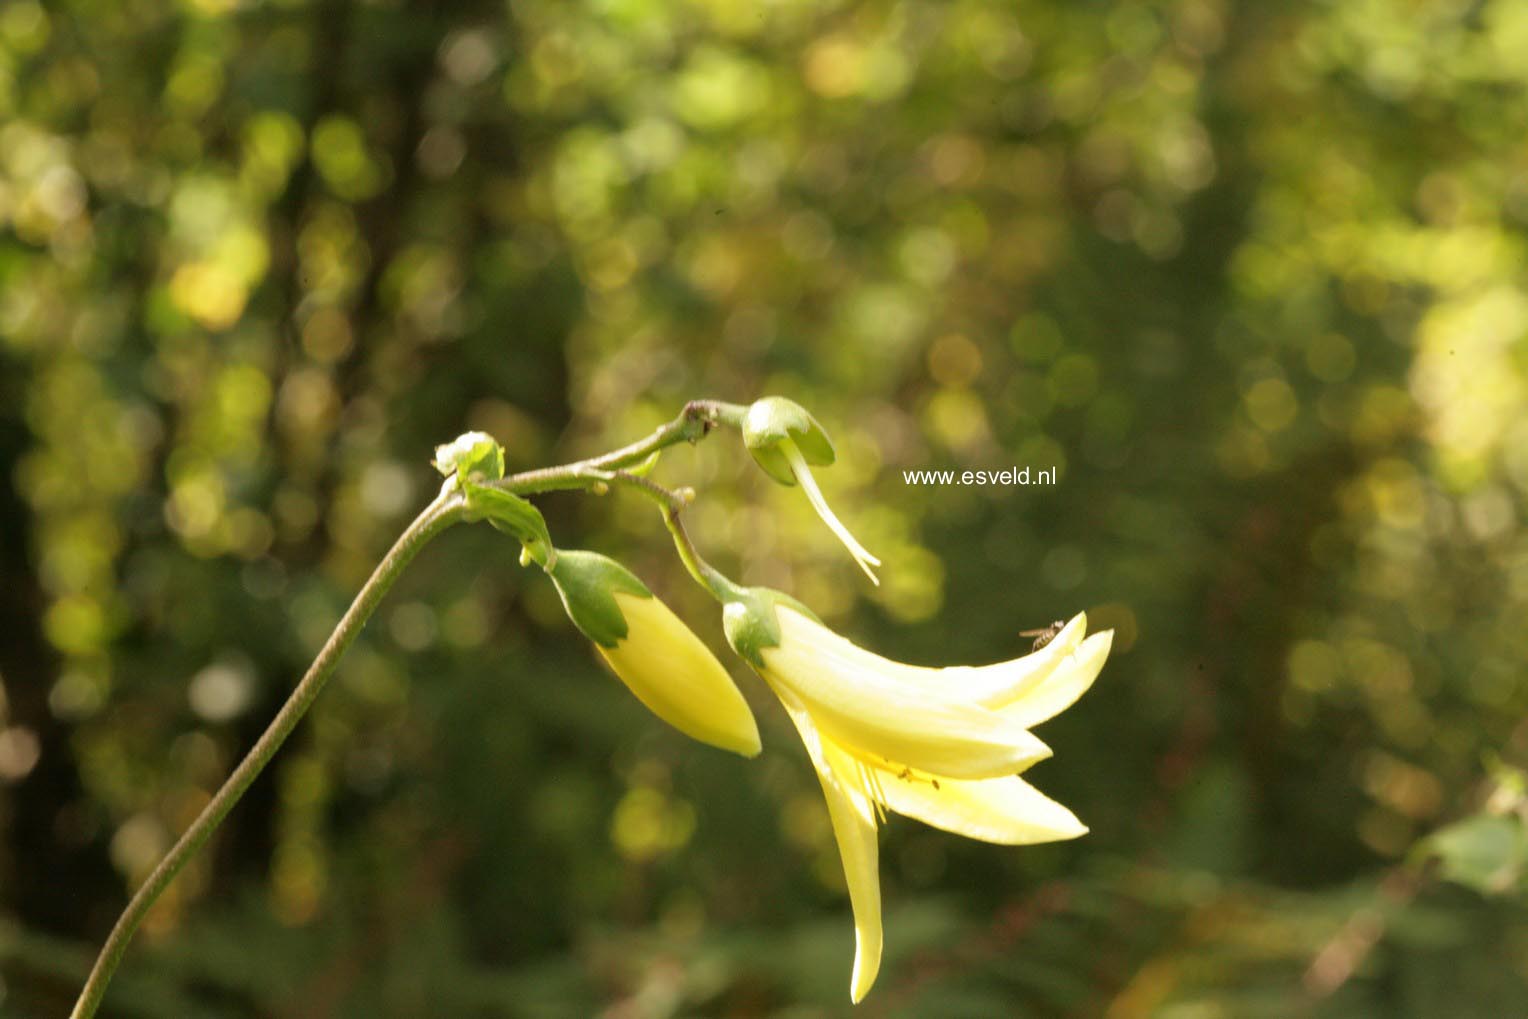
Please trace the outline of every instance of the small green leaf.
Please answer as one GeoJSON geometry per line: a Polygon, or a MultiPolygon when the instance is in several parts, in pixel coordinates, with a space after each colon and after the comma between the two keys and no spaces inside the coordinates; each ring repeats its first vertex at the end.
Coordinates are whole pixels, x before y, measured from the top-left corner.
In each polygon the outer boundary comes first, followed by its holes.
{"type": "Polygon", "coordinates": [[[555,561],[555,555],[545,520],[539,511],[528,501],[502,489],[463,480],[460,485],[466,500],[466,518],[470,521],[485,520],[497,529],[514,536],[522,542],[527,555],[545,569],[551,567],[555,561]]]}
{"type": "Polygon", "coordinates": [[[639,477],[645,477],[649,475],[661,458],[662,450],[654,450],[646,459],[639,463],[626,468],[627,472],[639,477]]]}

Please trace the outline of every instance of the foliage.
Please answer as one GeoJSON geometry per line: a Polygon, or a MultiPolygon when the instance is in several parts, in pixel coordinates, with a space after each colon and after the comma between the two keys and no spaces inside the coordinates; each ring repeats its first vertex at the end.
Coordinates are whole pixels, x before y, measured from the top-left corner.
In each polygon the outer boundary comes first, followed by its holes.
{"type": "MultiPolygon", "coordinates": [[[[23,1016],[63,1013],[116,910],[274,712],[380,554],[435,487],[433,447],[470,428],[499,438],[514,471],[645,436],[691,398],[786,394],[821,418],[839,457],[817,473],[847,524],[885,563],[871,589],[796,491],[773,484],[735,443],[670,452],[653,476],[701,490],[689,514],[696,543],[740,582],[789,591],[836,629],[900,661],[991,662],[1026,649],[1021,631],[1079,611],[1116,632],[1115,653],[1090,697],[1041,733],[1059,754],[1032,777],[1093,829],[1066,846],[991,848],[894,821],[883,838],[888,969],[859,1015],[1503,1016],[1528,997],[1520,807],[1502,804],[1496,765],[1528,756],[1528,533],[1521,524],[1528,488],[1527,15],[1515,0],[1265,4],[1224,0],[1003,4],[966,0],[744,4],[683,0],[404,3],[399,0],[13,0],[0,6],[0,738],[3,1007],[23,1016]],[[1059,469],[1052,486],[914,485],[904,470],[1059,469]]],[[[853,942],[836,854],[815,780],[783,713],[736,668],[762,729],[764,756],[750,763],[665,732],[598,664],[540,572],[517,569],[518,542],[487,528],[456,529],[415,562],[285,753],[172,890],[122,971],[113,1016],[838,1016],[853,942]]],[[[649,506],[618,493],[537,497],[559,543],[615,553],[723,653],[715,612],[686,581],[649,506]]]]}

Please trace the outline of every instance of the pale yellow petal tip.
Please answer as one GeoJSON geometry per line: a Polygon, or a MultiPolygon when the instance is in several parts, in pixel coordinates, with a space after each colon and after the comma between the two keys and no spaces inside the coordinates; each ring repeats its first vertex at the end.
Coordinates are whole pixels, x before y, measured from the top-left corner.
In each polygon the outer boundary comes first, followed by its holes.
{"type": "Polygon", "coordinates": [[[878,567],[882,565],[879,559],[868,557],[869,562],[857,559],[856,561],[873,585],[879,587],[881,583],[877,575],[870,567],[871,564],[878,567]]]}
{"type": "Polygon", "coordinates": [[[784,440],[779,447],[791,466],[792,472],[819,518],[824,522],[850,553],[852,557],[874,585],[879,586],[880,580],[870,567],[883,565],[877,557],[864,548],[834,513],[827,503],[803,457],[792,441],[784,440]]]}
{"type": "Polygon", "coordinates": [[[1027,738],[1017,745],[1023,751],[1015,763],[1015,773],[1021,772],[1038,763],[1054,756],[1054,750],[1027,730],[1023,732],[1027,738]]]}
{"type": "Polygon", "coordinates": [[[1090,833],[1089,827],[1085,824],[1068,808],[1056,803],[1059,813],[1064,814],[1064,819],[1058,818],[1051,821],[1050,826],[1054,837],[1048,841],[1067,841],[1079,838],[1090,833]]]}
{"type": "Polygon", "coordinates": [[[714,747],[748,758],[756,757],[761,753],[762,744],[755,720],[744,704],[741,712],[729,710],[719,713],[718,717],[701,720],[689,718],[683,719],[665,718],[691,737],[714,747]]]}
{"type": "Polygon", "coordinates": [[[857,949],[853,972],[851,979],[851,1003],[857,1005],[864,999],[871,989],[877,977],[881,960],[880,946],[876,945],[874,953],[866,953],[862,944],[857,949]]]}
{"type": "Polygon", "coordinates": [[[1046,842],[1070,841],[1084,836],[1090,833],[1089,827],[1078,819],[1074,813],[1067,808],[1051,801],[1056,807],[1055,815],[1038,822],[1045,828],[1045,836],[1028,840],[1025,844],[1036,844],[1046,842]]]}

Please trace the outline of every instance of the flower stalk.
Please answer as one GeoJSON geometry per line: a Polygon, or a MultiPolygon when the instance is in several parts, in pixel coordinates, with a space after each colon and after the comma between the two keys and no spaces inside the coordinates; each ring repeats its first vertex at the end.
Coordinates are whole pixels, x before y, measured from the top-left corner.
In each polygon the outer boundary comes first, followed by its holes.
{"type": "Polygon", "coordinates": [[[339,662],[405,568],[429,541],[464,517],[464,499],[457,491],[445,490],[411,522],[377,566],[318,653],[309,669],[257,742],[135,893],[115,924],[97,958],[71,1014],[71,1019],[91,1019],[100,1007],[108,985],[130,941],[160,895],[215,830],[282,746],[321,692],[339,662]]]}
{"type": "MultiPolygon", "coordinates": [[[[487,437],[471,433],[438,450],[436,464],[448,477],[440,493],[405,529],[379,563],[264,733],[133,895],[104,942],[70,1014],[71,1019],[92,1019],[100,1008],[110,982],[136,932],[160,896],[231,811],[295,729],[382,600],[422,547],[449,527],[466,519],[483,519],[522,538],[528,557],[546,568],[556,567],[551,548],[540,548],[544,527],[535,511],[498,498],[562,490],[595,490],[612,482],[650,484],[626,468],[643,468],[665,449],[683,442],[696,443],[717,426],[739,427],[746,408],[718,401],[701,400],[688,403],[676,418],[641,440],[596,457],[502,478],[502,454],[487,437]]],[[[679,496],[652,485],[671,504],[679,496]]]]}

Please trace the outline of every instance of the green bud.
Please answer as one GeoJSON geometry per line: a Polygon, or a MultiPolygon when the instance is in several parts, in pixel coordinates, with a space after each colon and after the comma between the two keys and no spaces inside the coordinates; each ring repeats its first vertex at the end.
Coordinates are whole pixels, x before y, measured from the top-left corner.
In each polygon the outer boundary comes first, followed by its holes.
{"type": "Polygon", "coordinates": [[[813,416],[798,404],[783,397],[765,397],[756,401],[747,408],[741,427],[744,442],[758,464],[775,480],[788,486],[795,483],[794,473],[779,447],[782,441],[792,441],[807,463],[816,466],[831,465],[835,459],[835,450],[826,432],[813,416]]]}
{"type": "Polygon", "coordinates": [[[653,595],[638,577],[615,560],[595,552],[576,550],[557,550],[553,567],[548,570],[571,620],[587,638],[604,648],[613,648],[628,635],[628,624],[614,597],[618,592],[649,599],[653,595]]]}
{"type": "Polygon", "coordinates": [[[504,461],[502,448],[496,440],[482,432],[469,432],[461,435],[451,443],[437,447],[433,464],[444,477],[455,473],[463,479],[475,476],[488,481],[495,481],[504,477],[504,461]]]}
{"type": "Polygon", "coordinates": [[[779,646],[781,637],[775,606],[783,604],[815,622],[820,622],[816,614],[791,596],[769,588],[755,587],[751,588],[737,588],[730,591],[723,612],[723,627],[729,644],[743,659],[756,668],[763,668],[762,651],[766,648],[779,646]]]}
{"type": "Polygon", "coordinates": [[[503,447],[495,440],[483,432],[467,432],[448,444],[437,447],[433,464],[447,479],[446,488],[453,486],[464,495],[467,521],[485,520],[496,529],[514,536],[522,542],[522,566],[529,558],[547,569],[556,559],[544,518],[527,500],[483,482],[499,481],[504,475],[503,447]]]}

